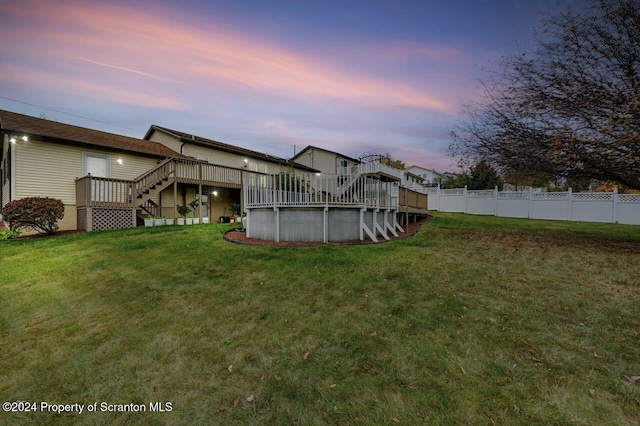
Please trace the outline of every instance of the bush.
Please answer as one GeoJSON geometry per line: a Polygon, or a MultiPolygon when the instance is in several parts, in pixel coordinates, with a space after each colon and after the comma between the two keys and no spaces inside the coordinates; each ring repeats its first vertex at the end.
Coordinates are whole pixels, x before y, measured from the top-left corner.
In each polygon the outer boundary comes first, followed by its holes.
{"type": "Polygon", "coordinates": [[[5,221],[9,223],[10,229],[29,228],[46,233],[55,233],[58,229],[57,221],[63,218],[64,214],[64,206],[61,200],[51,198],[31,197],[14,201],[7,204],[2,211],[5,221]]]}
{"type": "Polygon", "coordinates": [[[8,229],[10,230],[6,230],[0,231],[0,241],[3,240],[7,240],[17,238],[21,235],[21,231],[17,229],[8,229]]]}

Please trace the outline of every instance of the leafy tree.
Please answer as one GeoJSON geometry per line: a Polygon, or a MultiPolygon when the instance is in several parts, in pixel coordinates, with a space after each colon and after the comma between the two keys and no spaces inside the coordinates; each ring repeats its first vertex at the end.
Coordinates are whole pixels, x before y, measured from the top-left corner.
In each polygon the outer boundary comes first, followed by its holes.
{"type": "Polygon", "coordinates": [[[466,107],[467,119],[454,135],[451,151],[458,158],[476,161],[483,159],[495,165],[503,172],[545,177],[550,180],[565,179],[593,179],[601,181],[611,181],[640,190],[640,2],[636,0],[592,0],[588,5],[576,10],[571,7],[542,18],[536,51],[507,56],[495,76],[483,82],[484,96],[480,102],[466,107]]]}
{"type": "Polygon", "coordinates": [[[494,168],[484,161],[480,161],[479,163],[471,167],[469,170],[459,174],[454,175],[445,180],[443,187],[446,188],[461,188],[465,186],[469,189],[474,190],[494,189],[497,185],[501,189],[503,184],[502,180],[498,173],[494,168]]]}

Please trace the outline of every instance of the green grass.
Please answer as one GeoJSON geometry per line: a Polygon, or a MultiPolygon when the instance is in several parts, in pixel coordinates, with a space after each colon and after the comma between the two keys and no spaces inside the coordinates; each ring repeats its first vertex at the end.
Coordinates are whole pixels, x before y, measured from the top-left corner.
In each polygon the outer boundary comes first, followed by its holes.
{"type": "Polygon", "coordinates": [[[631,384],[624,375],[640,374],[640,227],[510,219],[439,213],[412,238],[377,245],[294,248],[241,246],[221,240],[227,224],[125,230],[0,243],[0,396],[3,401],[44,401],[54,404],[116,404],[172,402],[171,412],[141,413],[102,412],[77,414],[33,413],[0,413],[1,424],[383,424],[639,424],[640,383],[631,384]]]}

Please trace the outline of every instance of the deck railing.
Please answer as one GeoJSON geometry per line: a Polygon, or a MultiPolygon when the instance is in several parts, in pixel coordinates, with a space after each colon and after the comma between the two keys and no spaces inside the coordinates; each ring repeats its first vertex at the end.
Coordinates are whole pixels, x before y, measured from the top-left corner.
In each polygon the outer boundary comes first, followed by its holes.
{"type": "Polygon", "coordinates": [[[212,164],[203,161],[180,158],[168,158],[149,171],[132,180],[97,177],[89,175],[76,179],[76,206],[81,207],[124,208],[136,208],[135,202],[160,182],[172,179],[180,183],[242,188],[243,175],[256,176],[260,174],[230,167],[212,164]]]}
{"type": "Polygon", "coordinates": [[[77,206],[82,207],[87,206],[105,208],[134,208],[132,196],[132,185],[133,181],[127,180],[97,177],[88,175],[76,180],[76,200],[77,206]]]}
{"type": "Polygon", "coordinates": [[[284,206],[320,206],[320,205],[373,207],[380,208],[397,208],[398,202],[398,188],[396,184],[391,182],[382,182],[378,179],[362,176],[355,178],[349,175],[318,174],[308,173],[297,174],[293,173],[270,174],[262,177],[246,179],[244,185],[245,205],[248,209],[253,207],[284,206]],[[351,183],[345,188],[345,182],[351,183]]]}

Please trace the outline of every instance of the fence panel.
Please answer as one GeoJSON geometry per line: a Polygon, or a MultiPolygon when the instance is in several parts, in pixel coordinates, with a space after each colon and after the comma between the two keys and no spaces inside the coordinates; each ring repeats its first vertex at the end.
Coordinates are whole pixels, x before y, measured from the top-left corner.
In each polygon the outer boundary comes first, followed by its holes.
{"type": "Polygon", "coordinates": [[[487,215],[495,215],[496,205],[495,196],[496,198],[496,190],[470,190],[472,191],[467,191],[466,212],[470,214],[487,215]]]}
{"type": "Polygon", "coordinates": [[[528,218],[536,219],[615,223],[640,225],[640,194],[618,194],[616,189],[612,192],[588,193],[558,192],[524,192],[510,191],[498,192],[494,190],[478,191],[466,190],[466,188],[450,189],[435,188],[427,190],[430,210],[436,210],[446,212],[465,212],[469,214],[494,214],[501,217],[528,218]]]}

